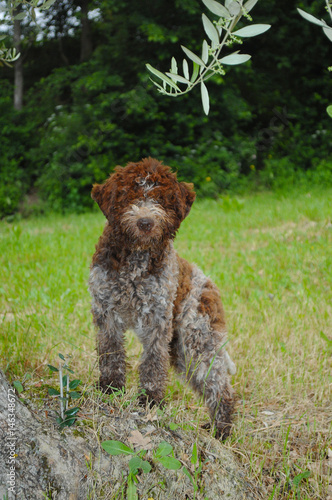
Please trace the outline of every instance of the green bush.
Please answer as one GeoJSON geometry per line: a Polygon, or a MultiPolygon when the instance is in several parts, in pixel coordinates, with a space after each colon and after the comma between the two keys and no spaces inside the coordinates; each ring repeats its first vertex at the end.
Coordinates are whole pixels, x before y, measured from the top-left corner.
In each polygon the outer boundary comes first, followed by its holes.
{"type": "Polygon", "coordinates": [[[24,120],[22,113],[14,111],[12,103],[12,89],[8,82],[3,82],[1,87],[0,98],[0,128],[1,132],[0,145],[0,218],[13,214],[17,211],[20,203],[31,184],[31,174],[29,171],[26,158],[27,145],[31,144],[30,136],[31,124],[24,120]]]}
{"type": "Polygon", "coordinates": [[[202,137],[198,143],[192,148],[184,148],[180,158],[176,157],[171,164],[177,166],[180,176],[187,180],[194,182],[197,193],[202,197],[216,197],[222,193],[229,190],[237,190],[244,184],[248,184],[246,175],[250,169],[250,165],[254,160],[256,156],[256,150],[254,140],[235,134],[232,139],[225,138],[220,132],[215,132],[211,138],[202,137]]]}
{"type": "Polygon", "coordinates": [[[14,160],[6,164],[7,168],[6,172],[2,167],[0,173],[1,177],[0,190],[0,218],[6,216],[13,214],[17,211],[24,192],[23,171],[16,169],[16,164],[14,160]]]}

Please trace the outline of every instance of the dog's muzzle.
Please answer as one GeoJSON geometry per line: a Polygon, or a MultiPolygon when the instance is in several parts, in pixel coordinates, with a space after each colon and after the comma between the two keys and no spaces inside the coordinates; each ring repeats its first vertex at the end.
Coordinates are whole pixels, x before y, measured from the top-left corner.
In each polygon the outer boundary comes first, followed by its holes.
{"type": "Polygon", "coordinates": [[[139,229],[140,230],[147,233],[151,231],[155,224],[153,219],[152,218],[144,217],[145,218],[140,218],[137,222],[137,226],[139,229]]]}
{"type": "Polygon", "coordinates": [[[127,210],[123,214],[121,218],[121,224],[123,231],[139,245],[149,245],[160,240],[163,236],[165,230],[170,219],[164,208],[152,199],[146,199],[142,200],[138,200],[129,206],[127,210]]]}

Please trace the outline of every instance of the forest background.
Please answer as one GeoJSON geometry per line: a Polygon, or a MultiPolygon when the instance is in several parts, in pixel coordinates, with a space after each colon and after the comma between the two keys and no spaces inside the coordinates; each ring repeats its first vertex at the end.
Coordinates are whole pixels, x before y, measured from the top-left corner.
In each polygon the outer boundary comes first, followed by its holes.
{"type": "MultiPolygon", "coordinates": [[[[203,113],[198,90],[177,99],[161,96],[151,82],[145,64],[149,63],[162,71],[168,71],[171,55],[182,61],[181,43],[198,54],[204,37],[201,14],[208,11],[200,0],[151,1],[143,0],[120,1],[70,0],[56,2],[34,22],[28,16],[15,24],[20,33],[21,75],[24,80],[21,99],[14,101],[14,68],[2,64],[0,71],[0,217],[12,218],[14,213],[29,215],[50,211],[85,211],[93,207],[90,192],[92,183],[103,181],[116,165],[150,156],[156,157],[176,170],[181,180],[193,181],[200,197],[216,197],[222,193],[264,189],[308,188],[313,185],[332,186],[332,123],[325,109],[331,103],[332,81],[328,68],[332,60],[332,46],[319,28],[298,16],[297,7],[329,22],[322,0],[309,1],[265,0],[258,3],[252,13],[255,23],[269,23],[273,27],[263,35],[245,41],[240,51],[252,54],[252,60],[243,65],[229,68],[225,76],[217,75],[209,83],[211,110],[208,118],[203,113]]],[[[1,31],[9,34],[6,43],[10,47],[13,34],[8,23],[2,23],[1,31]]]]}

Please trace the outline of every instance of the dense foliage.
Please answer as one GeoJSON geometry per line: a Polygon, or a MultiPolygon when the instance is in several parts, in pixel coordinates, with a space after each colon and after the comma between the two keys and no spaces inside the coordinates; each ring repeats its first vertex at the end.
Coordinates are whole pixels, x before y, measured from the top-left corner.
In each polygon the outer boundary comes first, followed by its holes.
{"type": "Polygon", "coordinates": [[[331,78],[327,69],[331,62],[331,46],[317,27],[306,22],[297,14],[296,7],[300,7],[318,17],[324,16],[323,1],[298,1],[295,6],[284,0],[266,0],[259,2],[252,12],[255,23],[268,23],[273,25],[267,33],[244,42],[243,49],[253,55],[252,60],[244,65],[227,69],[226,76],[219,75],[209,82],[211,109],[209,118],[203,114],[198,90],[177,99],[160,95],[150,81],[145,66],[147,62],[163,71],[168,71],[171,54],[182,58],[181,44],[199,53],[204,34],[200,14],[206,10],[201,1],[193,0],[148,2],[144,0],[106,1],[68,0],[53,5],[47,13],[43,31],[36,36],[30,24],[23,25],[22,53],[24,58],[24,108],[18,112],[12,108],[13,69],[3,66],[0,70],[0,215],[10,215],[20,206],[23,211],[52,209],[81,211],[92,206],[90,192],[92,183],[102,181],[115,165],[152,155],[177,169],[180,178],[194,182],[200,195],[215,196],[226,190],[236,190],[251,186],[264,186],[275,188],[292,185],[332,184],[331,144],[332,140],[331,121],[325,110],[331,99],[331,78]],[[96,15],[89,22],[84,14],[87,9],[96,15]],[[29,194],[28,201],[21,201],[29,194]]]}

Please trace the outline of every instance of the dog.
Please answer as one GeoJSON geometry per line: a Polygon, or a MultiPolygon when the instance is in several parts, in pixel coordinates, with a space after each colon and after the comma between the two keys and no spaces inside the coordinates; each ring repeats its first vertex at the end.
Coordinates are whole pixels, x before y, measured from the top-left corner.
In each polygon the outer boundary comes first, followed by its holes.
{"type": "Polygon", "coordinates": [[[168,369],[170,364],[189,381],[190,385],[202,396],[209,410],[216,438],[226,438],[229,434],[234,403],[229,374],[235,373],[235,367],[226,350],[227,336],[224,311],[217,287],[199,268],[179,256],[173,246],[173,241],[182,221],[187,217],[196,196],[192,184],[178,181],[176,174],[156,159],[146,158],[137,163],[129,163],[126,167],[117,166],[104,184],[94,184],[91,195],[107,219],[106,225],[96,247],[90,270],[89,288],[92,298],[92,314],[97,330],[97,347],[99,354],[100,388],[107,392],[125,387],[126,367],[124,335],[128,329],[134,330],[143,347],[143,351],[139,368],[141,403],[148,401],[160,405],[165,397],[168,369]]]}

